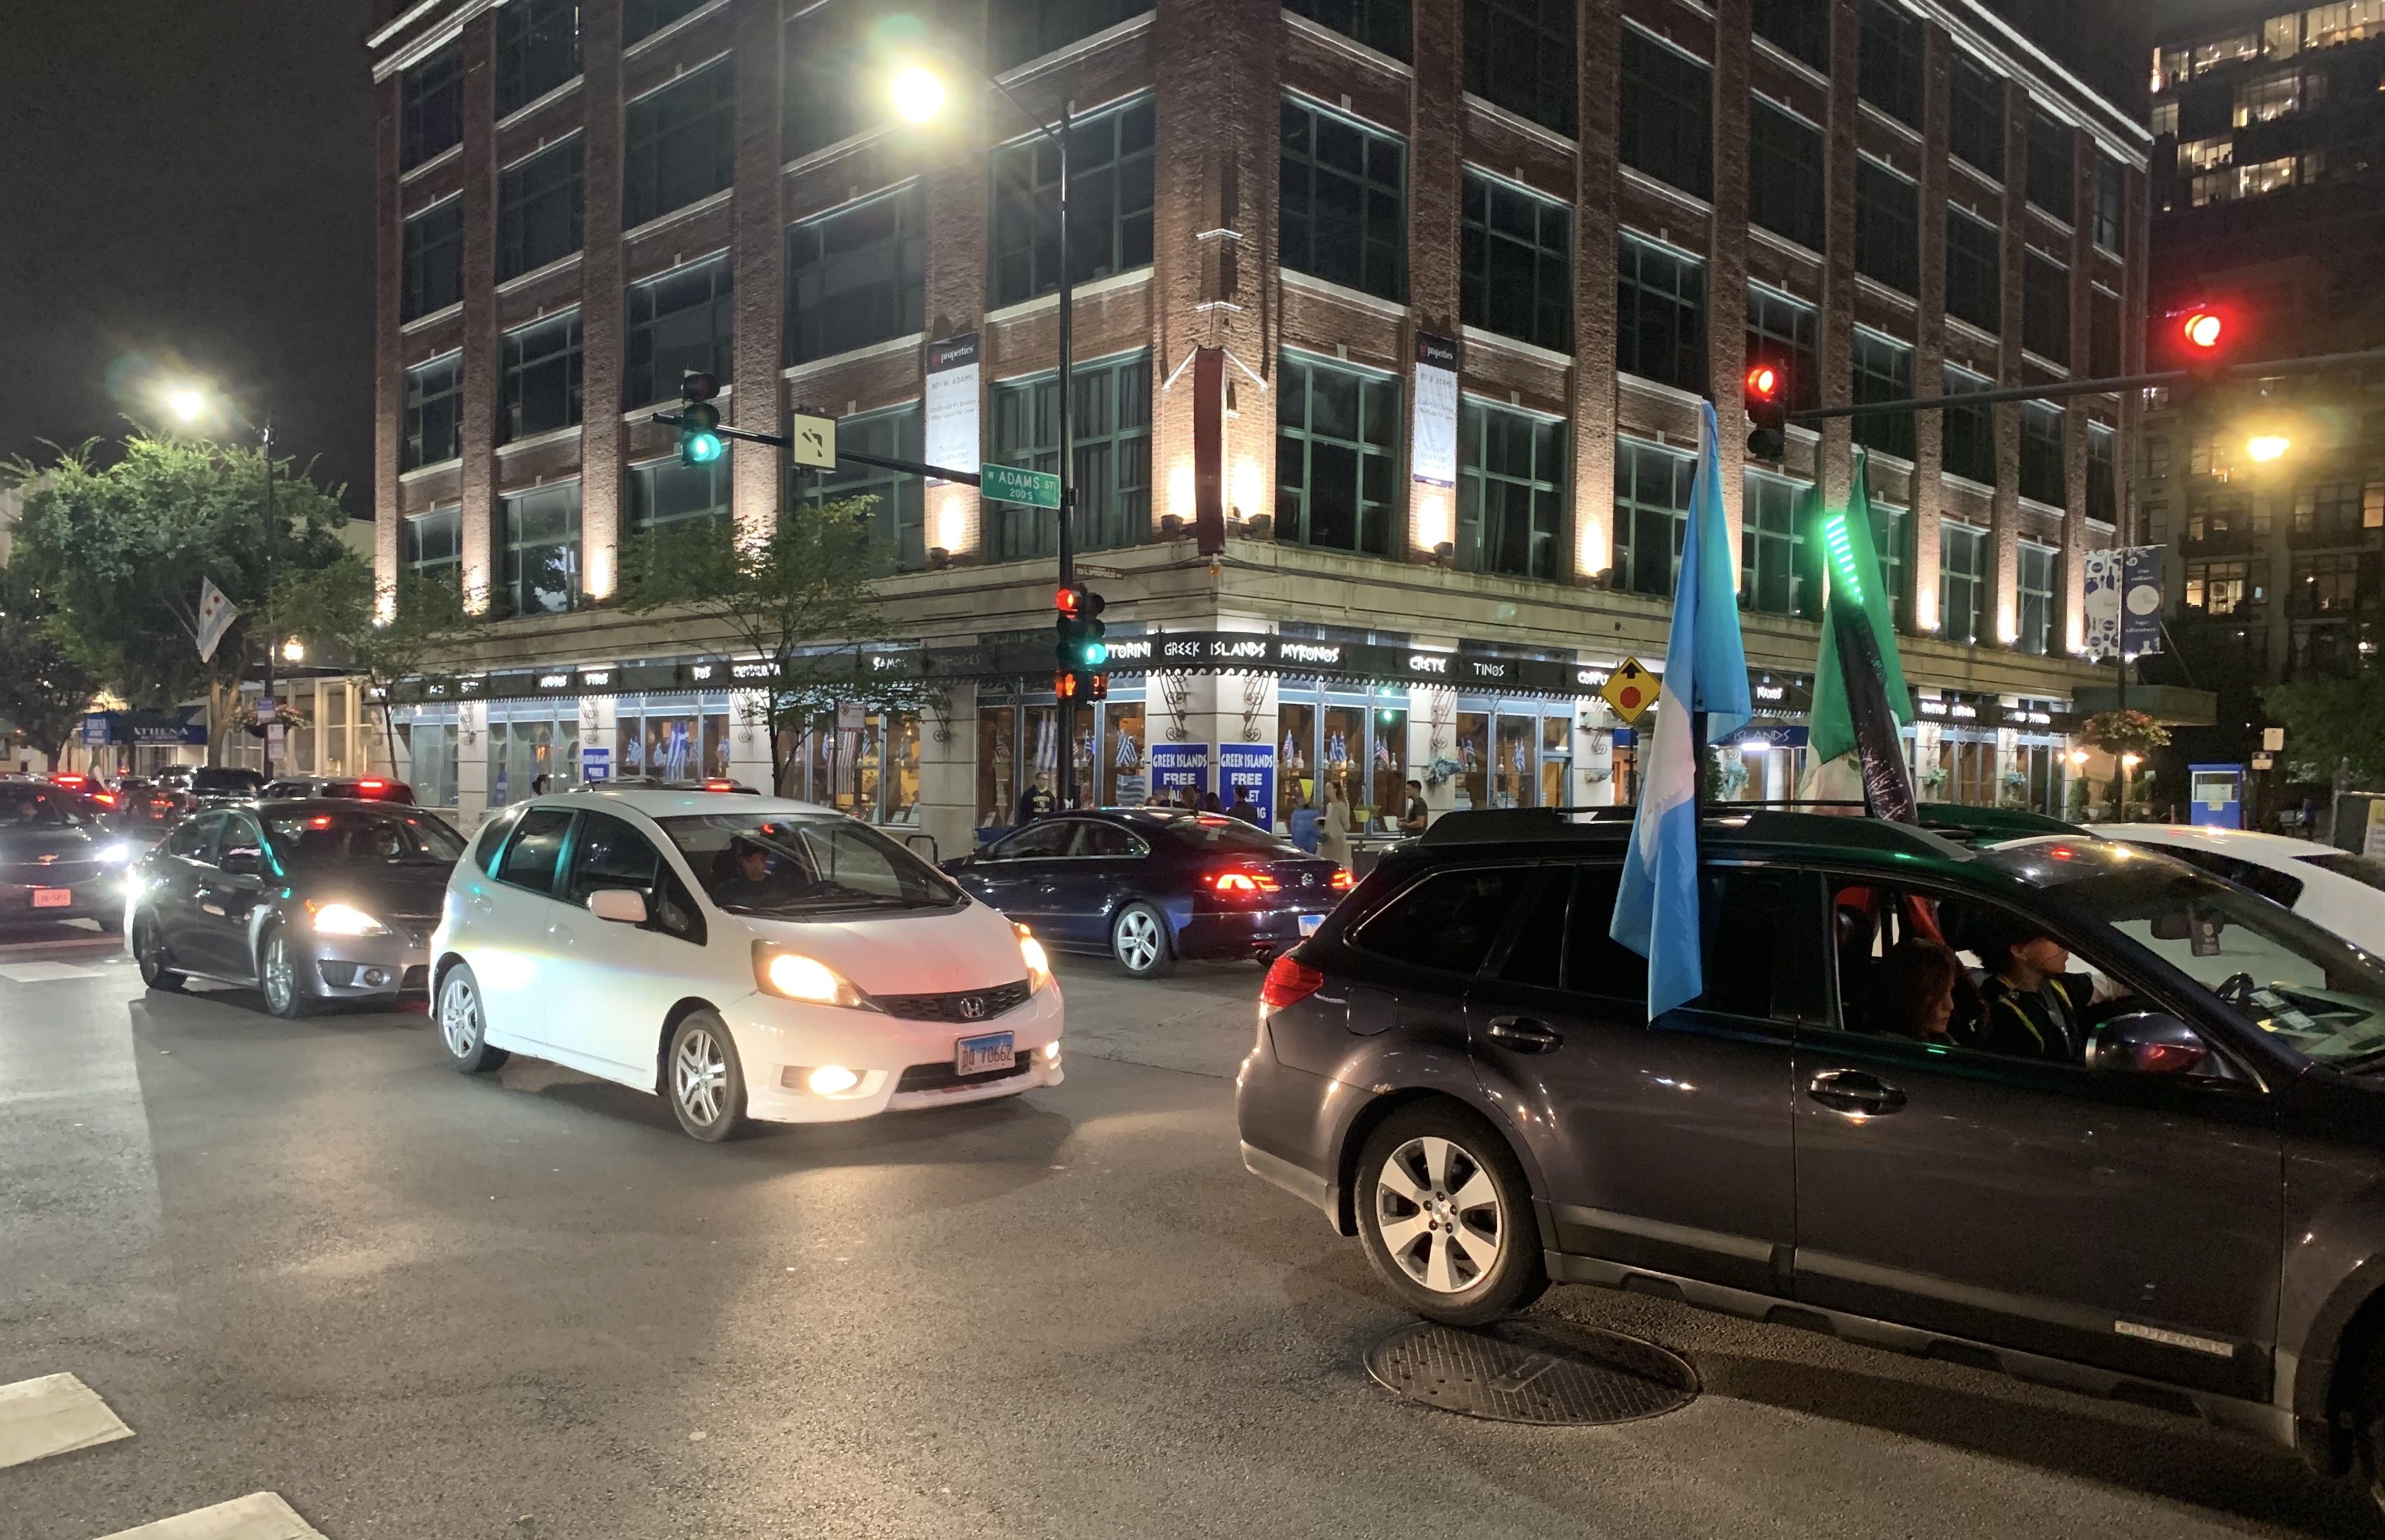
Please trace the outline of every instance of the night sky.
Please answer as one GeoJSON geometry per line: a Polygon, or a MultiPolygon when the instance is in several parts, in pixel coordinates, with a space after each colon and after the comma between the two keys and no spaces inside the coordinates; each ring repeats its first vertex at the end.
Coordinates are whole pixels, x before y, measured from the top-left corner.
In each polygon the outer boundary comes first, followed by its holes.
{"type": "Polygon", "coordinates": [[[257,411],[270,405],[280,443],[330,483],[346,482],[349,512],[370,513],[373,99],[366,49],[370,0],[80,0],[69,4],[7,4],[0,47],[7,64],[0,107],[0,458],[126,430],[124,415],[150,413],[142,385],[160,368],[181,367],[213,378],[257,411]]]}

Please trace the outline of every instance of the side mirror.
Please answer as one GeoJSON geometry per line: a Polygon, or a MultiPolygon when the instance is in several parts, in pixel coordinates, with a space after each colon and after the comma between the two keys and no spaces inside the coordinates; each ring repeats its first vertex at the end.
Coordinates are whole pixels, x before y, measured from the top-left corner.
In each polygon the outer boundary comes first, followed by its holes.
{"type": "Polygon", "coordinates": [[[2141,1011],[2115,1017],[2092,1029],[2085,1054],[2086,1066],[2098,1072],[2160,1074],[2185,1074],[2199,1072],[2210,1059],[2210,1050],[2200,1036],[2179,1019],[2159,1012],[2141,1011]]]}
{"type": "Polygon", "coordinates": [[[259,876],[262,870],[261,851],[253,846],[227,849],[219,860],[219,869],[228,876],[259,876]]]}
{"type": "Polygon", "coordinates": [[[608,888],[592,892],[586,900],[586,907],[600,919],[610,922],[632,925],[643,925],[649,917],[643,895],[632,888],[608,888]]]}

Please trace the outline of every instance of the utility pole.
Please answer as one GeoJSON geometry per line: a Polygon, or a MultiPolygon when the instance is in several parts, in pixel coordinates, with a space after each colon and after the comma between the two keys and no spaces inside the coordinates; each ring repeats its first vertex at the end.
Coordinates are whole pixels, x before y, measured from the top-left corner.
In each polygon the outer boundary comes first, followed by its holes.
{"type": "MultiPolygon", "coordinates": [[[[1077,495],[1073,462],[1072,321],[1073,293],[1068,247],[1069,134],[1072,103],[1063,103],[1057,134],[1043,129],[1056,142],[1058,155],[1058,217],[1059,276],[1057,325],[1060,504],[1056,518],[1059,586],[1064,589],[1074,585],[1074,517],[1077,495]]],[[[1076,776],[1074,760],[1076,705],[1073,696],[1064,696],[1057,702],[1060,751],[1059,800],[1064,812],[1076,806],[1076,776]]]]}
{"type": "MultiPolygon", "coordinates": [[[[278,645],[273,615],[274,560],[273,434],[269,411],[259,432],[264,462],[264,526],[262,539],[266,598],[266,636],[262,701],[274,702],[275,679],[275,658],[278,645]]],[[[276,702],[267,721],[263,750],[263,773],[268,781],[273,777],[273,734],[280,709],[276,702]]]]}

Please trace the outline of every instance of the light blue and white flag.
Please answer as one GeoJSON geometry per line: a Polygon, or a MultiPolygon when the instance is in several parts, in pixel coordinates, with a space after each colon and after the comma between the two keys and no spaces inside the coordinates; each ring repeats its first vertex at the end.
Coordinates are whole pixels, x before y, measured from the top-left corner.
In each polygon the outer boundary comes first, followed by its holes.
{"type": "Polygon", "coordinates": [[[1704,712],[1708,742],[1724,740],[1753,716],[1726,518],[1721,499],[1717,426],[1713,406],[1702,405],[1700,454],[1692,487],[1653,737],[1643,763],[1642,789],[1610,930],[1613,938],[1648,959],[1648,1008],[1650,1021],[1704,994],[1696,812],[1702,746],[1694,741],[1692,713],[1704,712]]]}
{"type": "Polygon", "coordinates": [[[195,638],[199,654],[203,662],[210,661],[223,636],[240,612],[212,581],[203,577],[195,638]]]}

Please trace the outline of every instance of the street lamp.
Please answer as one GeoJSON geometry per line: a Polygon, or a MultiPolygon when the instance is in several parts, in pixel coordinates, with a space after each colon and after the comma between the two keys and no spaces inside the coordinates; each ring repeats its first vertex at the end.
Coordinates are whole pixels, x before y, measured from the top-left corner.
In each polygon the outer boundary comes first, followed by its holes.
{"type": "MultiPolygon", "coordinates": [[[[273,431],[269,411],[261,424],[247,424],[257,430],[263,461],[264,486],[261,544],[266,590],[266,636],[271,637],[274,540],[273,431]]],[[[228,416],[238,417],[238,411],[227,401],[214,396],[207,387],[194,382],[166,386],[159,393],[168,410],[184,426],[194,426],[219,410],[228,416]]],[[[271,702],[274,694],[275,649],[269,640],[263,650],[262,702],[271,702]]],[[[264,745],[263,773],[269,778],[273,771],[272,742],[269,733],[264,745]]],[[[294,638],[287,644],[303,657],[303,647],[294,638]]]]}
{"type": "Polygon", "coordinates": [[[206,411],[206,400],[205,393],[196,388],[184,386],[169,389],[165,394],[166,405],[178,420],[187,426],[196,423],[206,411]]]}
{"type": "Polygon", "coordinates": [[[2253,435],[2247,441],[2247,454],[2254,463],[2266,464],[2277,462],[2291,449],[2291,441],[2288,436],[2279,433],[2265,433],[2253,435]]]}
{"type": "Polygon", "coordinates": [[[285,641],[281,649],[281,655],[286,662],[294,664],[302,663],[306,656],[306,648],[302,640],[294,636],[285,641]]]}

